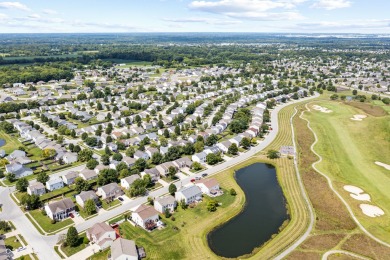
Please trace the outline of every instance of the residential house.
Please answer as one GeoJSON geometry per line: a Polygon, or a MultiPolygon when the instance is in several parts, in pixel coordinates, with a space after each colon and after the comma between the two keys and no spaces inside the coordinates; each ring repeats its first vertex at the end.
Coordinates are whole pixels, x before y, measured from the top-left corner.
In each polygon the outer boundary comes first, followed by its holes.
{"type": "Polygon", "coordinates": [[[156,227],[156,224],[159,220],[159,216],[157,211],[151,206],[147,206],[143,204],[142,203],[132,214],[132,221],[138,225],[145,229],[150,230],[156,227]]]}
{"type": "Polygon", "coordinates": [[[94,201],[95,203],[95,205],[100,205],[100,202],[98,197],[94,191],[83,191],[75,197],[77,203],[83,208],[84,208],[85,202],[90,199],[94,201]]]}
{"type": "Polygon", "coordinates": [[[120,196],[124,194],[124,193],[118,185],[117,183],[111,183],[109,184],[108,184],[98,188],[97,193],[97,195],[103,197],[101,198],[109,201],[111,201],[120,196]]]}
{"type": "Polygon", "coordinates": [[[150,169],[145,169],[143,173],[141,173],[141,176],[144,177],[144,175],[149,174],[151,178],[152,181],[155,182],[159,180],[160,178],[160,173],[156,168],[152,168],[150,169]]]}
{"type": "Polygon", "coordinates": [[[194,185],[189,185],[191,186],[185,186],[181,188],[176,192],[175,193],[175,199],[178,201],[184,200],[186,204],[190,204],[201,200],[202,196],[202,192],[200,188],[198,186],[194,185]]]}
{"type": "Polygon", "coordinates": [[[63,181],[66,185],[70,185],[73,184],[76,178],[80,176],[79,175],[77,172],[73,171],[69,171],[69,172],[62,176],[63,181]]]}
{"type": "Polygon", "coordinates": [[[180,169],[186,167],[190,168],[192,166],[193,162],[187,157],[182,157],[184,158],[180,158],[172,162],[176,167],[176,168],[180,169]]]}
{"type": "Polygon", "coordinates": [[[173,168],[179,169],[171,162],[166,162],[162,164],[156,166],[155,168],[159,171],[160,175],[166,176],[168,174],[170,166],[171,167],[175,167],[173,168]]]}
{"type": "Polygon", "coordinates": [[[137,260],[140,258],[138,252],[135,242],[133,240],[129,240],[121,238],[119,238],[113,242],[110,249],[111,251],[111,260],[137,260]]]}
{"type": "Polygon", "coordinates": [[[135,180],[140,179],[140,176],[138,174],[134,174],[134,175],[129,176],[121,179],[120,181],[121,185],[122,188],[129,189],[132,184],[135,180]]]}
{"type": "Polygon", "coordinates": [[[116,238],[116,233],[114,229],[110,226],[104,222],[100,223],[95,223],[91,228],[87,229],[86,234],[87,238],[93,243],[97,244],[98,245],[100,250],[103,250],[107,248],[112,245],[113,242],[116,238]]]}
{"type": "Polygon", "coordinates": [[[192,161],[201,163],[205,163],[206,162],[206,158],[207,154],[204,152],[199,152],[201,153],[197,153],[192,156],[192,161]]]}
{"type": "Polygon", "coordinates": [[[52,191],[63,188],[64,187],[64,183],[62,178],[58,176],[50,179],[46,182],[46,186],[47,190],[52,191]]]}
{"type": "Polygon", "coordinates": [[[148,154],[139,150],[137,150],[134,154],[134,158],[136,159],[140,159],[149,160],[149,158],[150,158],[148,154]]]}
{"type": "Polygon", "coordinates": [[[220,187],[218,182],[213,178],[206,178],[208,179],[203,179],[196,181],[195,185],[199,187],[202,192],[203,193],[209,195],[215,195],[220,191],[220,187]]]}
{"type": "Polygon", "coordinates": [[[177,203],[174,197],[170,195],[166,195],[168,196],[158,198],[154,200],[154,207],[157,211],[161,213],[165,213],[166,210],[169,210],[169,212],[173,212],[175,209],[177,205],[177,203]]]}
{"type": "Polygon", "coordinates": [[[46,190],[44,185],[40,182],[35,182],[37,183],[30,184],[27,189],[27,193],[30,195],[34,195],[33,194],[40,196],[46,193],[46,190]]]}
{"type": "Polygon", "coordinates": [[[46,213],[48,217],[54,220],[61,220],[66,218],[70,215],[68,214],[72,212],[75,210],[75,205],[71,199],[70,198],[66,198],[59,201],[57,201],[47,204],[44,208],[46,213]]]}
{"type": "Polygon", "coordinates": [[[216,145],[223,153],[227,153],[229,148],[232,144],[230,141],[224,141],[220,143],[217,143],[216,145]]]}
{"type": "Polygon", "coordinates": [[[12,163],[5,165],[6,172],[9,174],[11,173],[14,174],[17,179],[19,178],[26,177],[33,174],[33,171],[29,168],[25,167],[21,164],[20,163],[12,162],[12,163]]]}
{"type": "Polygon", "coordinates": [[[75,153],[67,152],[63,155],[62,159],[64,163],[69,164],[77,162],[78,158],[77,154],[75,153]]]}
{"type": "Polygon", "coordinates": [[[79,174],[80,177],[87,181],[93,180],[97,178],[98,176],[98,174],[93,170],[86,169],[82,170],[79,174]]]}

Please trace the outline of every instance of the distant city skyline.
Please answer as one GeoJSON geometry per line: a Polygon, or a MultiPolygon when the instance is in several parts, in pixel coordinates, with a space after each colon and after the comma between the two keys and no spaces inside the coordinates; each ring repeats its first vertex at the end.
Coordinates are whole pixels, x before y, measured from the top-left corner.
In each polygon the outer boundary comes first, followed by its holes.
{"type": "Polygon", "coordinates": [[[131,0],[127,1],[115,0],[107,1],[77,0],[58,1],[40,0],[26,0],[24,1],[0,1],[0,33],[77,33],[120,32],[259,32],[292,33],[345,33],[386,34],[390,33],[390,18],[388,14],[390,7],[390,1],[380,0],[369,1],[365,0],[200,0],[131,0]]]}

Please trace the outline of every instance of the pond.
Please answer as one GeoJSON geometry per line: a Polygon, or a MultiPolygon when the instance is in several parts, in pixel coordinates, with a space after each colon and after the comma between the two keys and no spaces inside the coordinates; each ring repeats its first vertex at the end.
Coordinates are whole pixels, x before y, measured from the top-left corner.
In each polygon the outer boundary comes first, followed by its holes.
{"type": "Polygon", "coordinates": [[[242,212],[231,220],[217,228],[208,234],[208,243],[213,252],[218,255],[229,258],[238,257],[252,252],[255,248],[260,246],[271,238],[272,235],[278,233],[279,229],[282,224],[288,217],[285,200],[280,186],[277,180],[275,168],[271,165],[262,163],[256,163],[239,170],[235,172],[235,179],[244,192],[246,197],[246,204],[242,212]]]}
{"type": "Polygon", "coordinates": [[[6,140],[0,139],[0,147],[4,146],[6,142],[4,141],[6,140]]]}

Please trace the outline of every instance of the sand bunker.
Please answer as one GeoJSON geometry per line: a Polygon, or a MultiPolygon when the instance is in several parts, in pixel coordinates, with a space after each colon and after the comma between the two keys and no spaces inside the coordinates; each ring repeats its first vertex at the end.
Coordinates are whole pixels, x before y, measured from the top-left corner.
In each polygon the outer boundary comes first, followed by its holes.
{"type": "Polygon", "coordinates": [[[356,195],[360,195],[359,194],[364,192],[361,188],[354,186],[350,185],[346,185],[343,187],[344,189],[345,190],[356,195]]]}
{"type": "Polygon", "coordinates": [[[354,117],[349,119],[351,119],[352,120],[357,121],[361,121],[368,116],[364,115],[354,115],[354,117]]]}
{"type": "Polygon", "coordinates": [[[330,113],[334,111],[328,109],[327,108],[316,105],[314,105],[311,107],[315,110],[325,113],[330,113]]]}
{"type": "Polygon", "coordinates": [[[390,170],[390,165],[380,162],[376,161],[375,164],[379,166],[383,167],[388,170],[390,170]]]}
{"type": "Polygon", "coordinates": [[[370,203],[371,199],[369,194],[352,194],[351,192],[350,196],[355,199],[361,201],[369,201],[370,203]]]}
{"type": "Polygon", "coordinates": [[[363,213],[368,216],[371,217],[376,217],[384,215],[384,211],[381,209],[379,207],[367,204],[360,204],[360,207],[363,213]]]}

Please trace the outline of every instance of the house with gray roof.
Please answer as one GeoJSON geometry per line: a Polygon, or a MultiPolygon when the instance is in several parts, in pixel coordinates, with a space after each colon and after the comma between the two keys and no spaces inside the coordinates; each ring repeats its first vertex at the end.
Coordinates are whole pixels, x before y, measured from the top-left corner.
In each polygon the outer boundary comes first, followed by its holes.
{"type": "Polygon", "coordinates": [[[165,213],[166,210],[169,210],[169,212],[173,212],[175,209],[177,205],[177,203],[174,197],[170,195],[169,195],[155,199],[154,203],[154,207],[157,211],[161,213],[165,213]]]}
{"type": "Polygon", "coordinates": [[[99,205],[100,203],[99,199],[95,192],[93,191],[83,191],[75,197],[77,203],[78,203],[83,209],[86,201],[91,199],[92,200],[95,202],[95,205],[99,205]]]}
{"type": "Polygon", "coordinates": [[[65,199],[47,204],[44,208],[46,212],[48,217],[54,220],[62,220],[68,217],[70,213],[74,211],[75,209],[75,205],[71,199],[69,198],[65,198],[65,199]]]}
{"type": "Polygon", "coordinates": [[[121,238],[118,238],[112,243],[111,248],[111,259],[114,260],[138,260],[139,258],[138,251],[135,243],[133,240],[129,240],[121,238]]]}
{"type": "Polygon", "coordinates": [[[202,198],[202,192],[200,188],[194,185],[189,185],[191,186],[185,186],[181,188],[176,192],[175,193],[175,199],[178,201],[184,200],[186,204],[190,204],[201,200],[202,198]]]}

